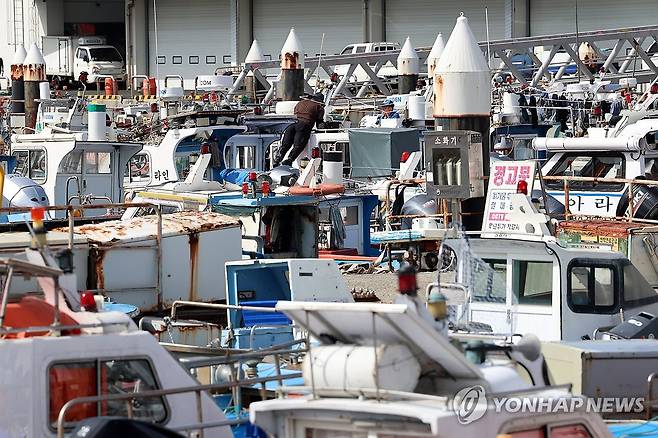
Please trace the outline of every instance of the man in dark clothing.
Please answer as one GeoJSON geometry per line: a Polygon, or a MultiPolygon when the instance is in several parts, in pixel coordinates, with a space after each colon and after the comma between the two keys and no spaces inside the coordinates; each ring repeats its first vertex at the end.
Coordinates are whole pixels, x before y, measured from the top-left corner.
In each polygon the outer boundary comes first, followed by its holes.
{"type": "Polygon", "coordinates": [[[282,137],[281,144],[277,151],[273,165],[275,167],[282,165],[291,165],[294,160],[299,156],[306,146],[309,140],[313,126],[324,122],[324,109],[323,107],[324,97],[320,92],[311,98],[305,98],[298,103],[294,108],[294,112],[297,122],[288,127],[285,131],[282,137]],[[292,145],[292,149],[288,157],[284,158],[292,145]]]}

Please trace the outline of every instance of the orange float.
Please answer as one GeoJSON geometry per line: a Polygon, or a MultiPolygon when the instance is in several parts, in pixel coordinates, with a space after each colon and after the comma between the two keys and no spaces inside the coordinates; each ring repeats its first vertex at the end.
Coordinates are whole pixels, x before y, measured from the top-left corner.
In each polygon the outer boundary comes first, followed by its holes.
{"type": "Polygon", "coordinates": [[[321,184],[313,188],[302,186],[294,186],[289,189],[289,195],[295,195],[318,196],[322,196],[332,194],[340,194],[344,193],[345,189],[344,185],[340,184],[321,184]]]}

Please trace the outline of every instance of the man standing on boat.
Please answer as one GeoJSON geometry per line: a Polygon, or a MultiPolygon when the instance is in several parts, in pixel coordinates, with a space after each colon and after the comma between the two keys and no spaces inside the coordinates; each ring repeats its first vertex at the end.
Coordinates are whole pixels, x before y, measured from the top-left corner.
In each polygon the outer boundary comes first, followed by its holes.
{"type": "Polygon", "coordinates": [[[309,140],[314,125],[319,124],[324,122],[324,97],[322,93],[318,93],[309,98],[304,98],[294,107],[294,112],[297,122],[289,126],[285,131],[282,138],[280,146],[277,151],[273,166],[286,165],[290,166],[306,147],[309,140]],[[286,153],[291,149],[290,153],[286,159],[286,153]]]}

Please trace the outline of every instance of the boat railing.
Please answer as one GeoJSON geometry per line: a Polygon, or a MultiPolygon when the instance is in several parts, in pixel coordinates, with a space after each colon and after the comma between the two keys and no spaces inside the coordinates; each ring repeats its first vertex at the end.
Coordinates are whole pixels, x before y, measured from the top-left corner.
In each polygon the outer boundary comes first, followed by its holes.
{"type": "Polygon", "coordinates": [[[59,412],[56,425],[57,433],[57,438],[64,438],[66,429],[75,423],[65,423],[66,413],[76,406],[81,404],[106,402],[111,401],[118,402],[123,400],[126,404],[128,418],[133,418],[133,403],[138,400],[181,394],[191,393],[195,394],[197,423],[170,428],[175,431],[198,431],[198,436],[203,438],[205,429],[243,424],[248,422],[248,418],[238,418],[234,420],[212,421],[204,421],[202,395],[206,392],[218,392],[239,387],[251,386],[259,384],[263,385],[268,382],[283,379],[290,379],[302,377],[302,373],[296,373],[283,376],[271,376],[241,379],[237,381],[215,384],[197,385],[175,388],[144,391],[127,394],[109,394],[97,396],[80,397],[70,400],[64,404],[59,412]]]}
{"type": "MultiPolygon", "coordinates": [[[[570,203],[570,185],[573,183],[591,183],[592,185],[601,184],[624,184],[626,188],[626,193],[633,194],[636,186],[658,186],[658,180],[643,180],[637,179],[615,178],[588,177],[578,176],[553,176],[541,175],[542,181],[558,181],[563,183],[564,201],[564,220],[575,217],[577,218],[592,217],[596,215],[576,214],[572,214],[569,209],[570,203]]],[[[632,195],[628,197],[628,207],[629,215],[622,217],[606,217],[606,219],[626,221],[629,222],[639,222],[654,225],[658,225],[658,220],[635,218],[635,202],[637,202],[632,195]]],[[[550,216],[556,216],[548,211],[546,213],[550,216]]]]}
{"type": "Polygon", "coordinates": [[[276,381],[282,387],[284,380],[295,379],[302,377],[301,371],[282,375],[280,365],[282,356],[287,355],[301,353],[308,351],[307,338],[274,345],[266,349],[250,351],[227,352],[220,356],[193,358],[180,362],[185,367],[190,371],[200,368],[224,366],[230,366],[230,380],[225,382],[166,389],[143,391],[130,394],[110,394],[75,398],[64,404],[59,412],[57,422],[57,438],[64,437],[65,428],[72,425],[65,422],[66,414],[72,407],[80,404],[113,401],[125,401],[128,419],[133,417],[133,404],[136,400],[188,393],[194,393],[196,401],[196,413],[197,423],[172,428],[177,431],[199,431],[202,438],[204,429],[248,423],[247,418],[238,418],[234,420],[216,421],[212,422],[204,421],[202,398],[203,392],[218,394],[231,391],[234,411],[238,415],[242,410],[242,387],[260,386],[260,395],[263,400],[267,399],[266,388],[266,383],[276,381]],[[239,378],[240,371],[243,363],[255,360],[263,360],[271,356],[274,361],[275,374],[263,377],[247,374],[246,378],[239,378]],[[300,344],[307,344],[295,349],[300,344]]]}
{"type": "MultiPolygon", "coordinates": [[[[106,209],[109,211],[117,211],[124,210],[131,207],[137,207],[152,208],[157,216],[156,226],[155,245],[130,245],[129,243],[121,244],[113,243],[112,249],[120,248],[128,250],[138,250],[151,249],[156,252],[156,274],[155,283],[152,287],[147,286],[138,288],[141,290],[153,290],[157,296],[157,308],[161,310],[163,301],[162,292],[162,214],[161,206],[155,203],[145,202],[133,203],[102,203],[96,204],[74,205],[44,206],[45,211],[66,211],[68,222],[68,249],[72,251],[74,248],[74,234],[76,215],[86,210],[91,210],[106,209]]],[[[7,208],[0,208],[0,214],[8,214],[27,213],[31,211],[32,207],[9,207],[7,208]]],[[[90,291],[99,293],[116,292],[113,290],[107,289],[91,288],[90,291]]],[[[55,312],[60,312],[58,307],[55,312]]]]}

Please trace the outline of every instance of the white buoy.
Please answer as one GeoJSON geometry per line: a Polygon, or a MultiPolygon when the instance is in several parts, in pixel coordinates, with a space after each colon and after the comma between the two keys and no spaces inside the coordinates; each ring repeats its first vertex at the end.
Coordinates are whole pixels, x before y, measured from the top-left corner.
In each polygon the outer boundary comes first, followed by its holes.
{"type": "MultiPolygon", "coordinates": [[[[247,95],[252,102],[256,100],[256,95],[259,90],[264,90],[264,86],[254,77],[253,71],[250,71],[245,79],[245,87],[247,95]]],[[[267,61],[257,40],[254,39],[250,48],[245,58],[245,63],[261,63],[267,61]]],[[[260,71],[265,77],[267,74],[267,69],[260,69],[260,71]]]]}
{"type": "Polygon", "coordinates": [[[399,94],[407,94],[416,89],[416,86],[420,69],[419,62],[419,58],[411,42],[410,37],[407,37],[403,46],[397,59],[398,81],[399,94]]]}
{"type": "Polygon", "coordinates": [[[489,66],[468,23],[468,19],[463,14],[458,17],[454,28],[435,67],[434,74],[434,109],[435,125],[437,129],[450,130],[472,130],[482,134],[482,153],[483,175],[489,175],[489,130],[491,106],[491,78],[489,66]]]}
{"type": "Polygon", "coordinates": [[[429,54],[427,59],[428,73],[428,77],[433,80],[435,68],[445,47],[445,44],[442,33],[439,33],[435,41],[429,54]]]}
{"type": "Polygon", "coordinates": [[[96,104],[92,103],[87,105],[88,117],[88,141],[107,141],[106,111],[106,106],[101,104],[96,104]]]}
{"type": "Polygon", "coordinates": [[[11,64],[12,99],[11,112],[15,114],[20,114],[24,113],[24,74],[23,70],[24,68],[23,64],[27,53],[23,45],[18,46],[11,64]]]}
{"type": "Polygon", "coordinates": [[[490,71],[486,60],[469,26],[467,17],[461,15],[458,20],[435,68],[435,109],[434,113],[435,117],[456,117],[466,115],[489,116],[491,108],[491,86],[490,71]]]}
{"type": "Polygon", "coordinates": [[[297,101],[304,94],[304,67],[305,59],[303,47],[293,27],[291,29],[288,36],[281,50],[281,59],[280,63],[281,73],[277,91],[282,101],[297,101]]]}
{"type": "Polygon", "coordinates": [[[267,61],[257,40],[254,39],[250,48],[245,58],[245,63],[254,63],[267,61]]]}
{"type": "Polygon", "coordinates": [[[25,90],[25,126],[32,129],[36,129],[36,124],[38,108],[38,100],[40,96],[39,91],[39,84],[46,80],[46,71],[45,61],[40,50],[36,44],[32,44],[27,54],[23,63],[23,70],[25,90]]]}

